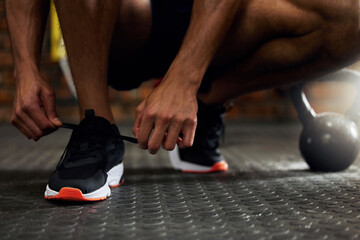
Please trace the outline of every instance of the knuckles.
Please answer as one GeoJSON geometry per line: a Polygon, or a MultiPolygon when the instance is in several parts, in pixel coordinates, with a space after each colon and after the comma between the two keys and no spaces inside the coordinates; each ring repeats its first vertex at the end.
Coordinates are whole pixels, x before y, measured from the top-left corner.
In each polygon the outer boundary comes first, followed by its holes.
{"type": "Polygon", "coordinates": [[[151,154],[156,154],[160,148],[160,145],[156,144],[149,144],[148,149],[151,154]]]}
{"type": "Polygon", "coordinates": [[[54,98],[55,97],[55,93],[53,89],[48,89],[44,91],[44,95],[49,98],[54,98]]]}
{"type": "Polygon", "coordinates": [[[135,110],[135,114],[138,115],[142,112],[143,108],[142,110],[142,107],[138,106],[135,110]]]}
{"type": "Polygon", "coordinates": [[[158,119],[161,124],[166,125],[170,122],[171,118],[171,115],[167,114],[162,114],[160,115],[159,115],[158,119]]]}
{"type": "Polygon", "coordinates": [[[151,119],[151,120],[156,118],[157,114],[153,111],[145,111],[144,116],[145,119],[151,119]]]}
{"type": "Polygon", "coordinates": [[[175,115],[177,116],[174,116],[172,121],[176,124],[180,124],[184,122],[184,118],[181,116],[175,115]]]}
{"type": "Polygon", "coordinates": [[[26,101],[25,99],[21,105],[21,110],[25,112],[30,112],[34,111],[36,107],[32,100],[27,99],[26,101]]]}
{"type": "Polygon", "coordinates": [[[192,126],[192,127],[197,125],[197,118],[195,117],[191,118],[187,118],[185,121],[188,125],[192,126]]]}

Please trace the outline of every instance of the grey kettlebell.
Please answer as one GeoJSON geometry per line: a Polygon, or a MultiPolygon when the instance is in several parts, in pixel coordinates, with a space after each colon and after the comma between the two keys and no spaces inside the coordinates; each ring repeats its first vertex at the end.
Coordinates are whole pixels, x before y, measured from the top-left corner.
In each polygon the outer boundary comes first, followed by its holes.
{"type": "MultiPolygon", "coordinates": [[[[351,108],[344,115],[336,113],[328,112],[317,114],[310,105],[303,91],[303,83],[291,86],[290,94],[292,102],[298,114],[298,117],[303,126],[299,142],[299,146],[301,154],[311,169],[317,171],[335,172],[343,170],[349,167],[355,160],[359,152],[359,133],[357,125],[359,119],[360,96],[359,92],[351,108]]],[[[331,76],[335,80],[343,80],[352,82],[357,88],[360,80],[360,73],[349,70],[343,70],[331,76]]]]}

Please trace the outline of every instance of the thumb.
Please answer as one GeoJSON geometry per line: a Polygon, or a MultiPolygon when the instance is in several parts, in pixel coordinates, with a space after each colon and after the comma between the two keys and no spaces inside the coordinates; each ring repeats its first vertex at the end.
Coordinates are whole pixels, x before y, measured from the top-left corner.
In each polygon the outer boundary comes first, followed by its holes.
{"type": "Polygon", "coordinates": [[[53,90],[46,93],[44,93],[44,90],[41,94],[42,104],[44,108],[45,113],[47,117],[54,125],[58,127],[62,125],[62,123],[58,117],[57,110],[56,112],[55,95],[53,91],[53,90]]]}

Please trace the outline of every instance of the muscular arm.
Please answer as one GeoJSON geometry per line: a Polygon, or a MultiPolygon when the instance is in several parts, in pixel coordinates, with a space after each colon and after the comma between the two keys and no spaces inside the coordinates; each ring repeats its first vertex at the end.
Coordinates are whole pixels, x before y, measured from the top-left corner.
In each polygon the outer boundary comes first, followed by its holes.
{"type": "Polygon", "coordinates": [[[38,69],[40,61],[42,44],[43,40],[44,32],[49,10],[49,0],[34,0],[30,1],[24,0],[6,0],[6,7],[7,19],[9,27],[9,31],[11,36],[12,47],[15,66],[15,74],[24,69],[32,67],[38,69]]]}
{"type": "Polygon", "coordinates": [[[242,1],[240,0],[219,0],[215,1],[195,0],[194,2],[190,24],[182,45],[178,53],[169,70],[169,72],[176,71],[174,72],[180,71],[186,74],[189,83],[194,85],[194,89],[197,91],[204,75],[213,57],[226,35],[233,21],[242,1]]]}
{"type": "Polygon", "coordinates": [[[9,29],[11,39],[14,64],[14,77],[16,85],[16,93],[12,121],[13,125],[17,127],[21,132],[29,138],[36,140],[42,136],[56,129],[62,123],[58,120],[55,108],[55,100],[53,90],[49,84],[41,78],[39,71],[42,44],[46,22],[49,10],[49,0],[6,0],[6,10],[9,29]]]}
{"type": "Polygon", "coordinates": [[[172,150],[177,143],[180,147],[188,147],[192,145],[196,127],[197,102],[196,97],[198,89],[201,83],[202,79],[216,52],[227,33],[240,6],[242,0],[227,0],[219,1],[195,0],[194,2],[190,24],[182,45],[176,57],[170,67],[160,86],[154,90],[152,94],[140,104],[137,110],[135,122],[133,130],[139,141],[140,147],[144,149],[149,148],[150,153],[156,153],[161,145],[168,150],[172,150]],[[183,140],[178,139],[179,133],[183,134],[183,140]],[[150,141],[149,139],[151,132],[152,134],[150,141]]]}

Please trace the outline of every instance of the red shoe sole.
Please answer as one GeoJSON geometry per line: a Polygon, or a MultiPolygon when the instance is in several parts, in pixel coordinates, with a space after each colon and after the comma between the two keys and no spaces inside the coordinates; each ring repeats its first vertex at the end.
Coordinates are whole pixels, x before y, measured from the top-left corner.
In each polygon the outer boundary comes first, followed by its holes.
{"type": "Polygon", "coordinates": [[[211,169],[205,171],[187,170],[182,170],[182,172],[187,173],[208,173],[219,172],[223,172],[228,170],[228,165],[226,161],[222,161],[215,163],[211,168],[211,169]]]}
{"type": "MultiPolygon", "coordinates": [[[[45,196],[45,199],[52,200],[74,201],[89,202],[105,200],[108,197],[90,198],[84,197],[84,196],[81,190],[76,188],[66,187],[62,187],[64,188],[61,188],[58,194],[54,196],[45,196]]],[[[124,180],[121,180],[121,182],[119,184],[110,186],[108,187],[114,188],[120,186],[124,183],[124,180]]]]}

